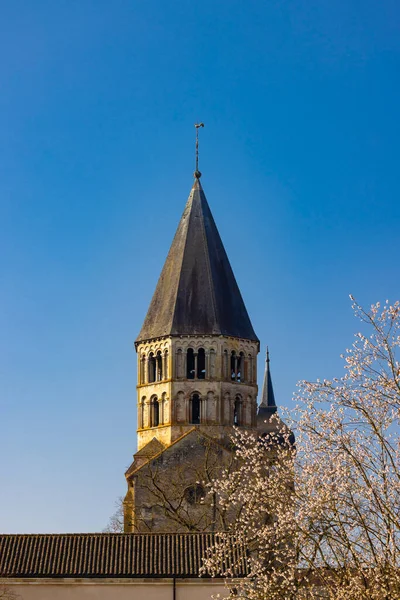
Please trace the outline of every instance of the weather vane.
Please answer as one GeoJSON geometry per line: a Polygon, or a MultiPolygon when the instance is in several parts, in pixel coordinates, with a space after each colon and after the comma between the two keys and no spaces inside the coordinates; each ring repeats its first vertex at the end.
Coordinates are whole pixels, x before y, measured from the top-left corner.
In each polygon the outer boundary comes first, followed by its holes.
{"type": "Polygon", "coordinates": [[[198,137],[199,128],[204,127],[204,123],[201,122],[194,125],[196,129],[196,168],[194,174],[195,179],[200,179],[201,175],[201,173],[198,168],[199,151],[198,150],[199,146],[198,137]]]}

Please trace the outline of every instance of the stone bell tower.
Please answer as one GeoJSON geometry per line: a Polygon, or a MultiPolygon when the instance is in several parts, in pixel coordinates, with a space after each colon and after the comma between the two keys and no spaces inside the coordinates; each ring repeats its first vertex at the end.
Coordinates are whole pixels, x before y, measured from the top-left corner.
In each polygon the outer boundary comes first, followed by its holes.
{"type": "Polygon", "coordinates": [[[254,331],[201,185],[198,173],[160,277],[143,326],[135,343],[138,359],[138,448],[141,449],[154,438],[167,446],[194,426],[221,440],[228,436],[233,426],[255,428],[257,423],[256,407],[257,385],[256,359],[259,348],[259,341],[254,331]]]}
{"type": "Polygon", "coordinates": [[[126,474],[128,491],[124,501],[125,531],[163,531],[206,530],[217,526],[215,508],[204,506],[204,489],[198,483],[222,466],[226,453],[231,453],[230,438],[234,427],[257,430],[257,355],[259,351],[259,341],[254,331],[201,184],[197,155],[195,179],[141,330],[135,342],[138,364],[137,402],[138,420],[138,450],[126,474]]]}

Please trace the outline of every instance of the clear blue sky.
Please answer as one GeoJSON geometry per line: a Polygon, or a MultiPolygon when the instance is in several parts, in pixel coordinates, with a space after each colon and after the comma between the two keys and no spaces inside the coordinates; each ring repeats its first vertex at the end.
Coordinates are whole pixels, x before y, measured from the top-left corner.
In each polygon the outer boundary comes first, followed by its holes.
{"type": "Polygon", "coordinates": [[[350,344],[357,325],[351,314],[349,292],[363,303],[399,298],[400,10],[397,0],[248,0],[194,1],[130,0],[4,0],[0,7],[0,420],[0,532],[99,531],[105,526],[117,496],[125,492],[124,473],[136,446],[136,357],[133,346],[192,183],[194,122],[202,119],[207,126],[201,132],[202,182],[263,350],[268,342],[277,401],[289,406],[297,379],[341,375],[340,353],[350,344]]]}

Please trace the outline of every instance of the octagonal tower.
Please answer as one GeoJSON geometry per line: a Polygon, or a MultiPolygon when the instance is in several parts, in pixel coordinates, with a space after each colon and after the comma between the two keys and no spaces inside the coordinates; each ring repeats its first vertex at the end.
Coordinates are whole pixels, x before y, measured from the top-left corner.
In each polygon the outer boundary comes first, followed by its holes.
{"type": "Polygon", "coordinates": [[[221,439],[227,436],[234,425],[250,428],[256,427],[257,374],[256,370],[259,341],[254,331],[199,179],[196,177],[140,333],[135,342],[138,358],[138,446],[139,450],[154,438],[167,446],[194,426],[206,430],[208,434],[221,439]]]}

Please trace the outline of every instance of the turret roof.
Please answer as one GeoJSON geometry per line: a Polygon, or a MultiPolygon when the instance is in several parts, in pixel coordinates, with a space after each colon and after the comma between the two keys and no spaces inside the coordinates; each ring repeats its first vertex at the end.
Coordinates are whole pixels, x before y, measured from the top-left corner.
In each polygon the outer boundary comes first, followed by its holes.
{"type": "Polygon", "coordinates": [[[263,385],[262,392],[261,402],[259,406],[258,413],[259,416],[270,418],[269,417],[273,414],[277,412],[277,408],[275,400],[274,393],[271,376],[270,367],[270,361],[268,347],[267,350],[265,368],[263,385]]]}

